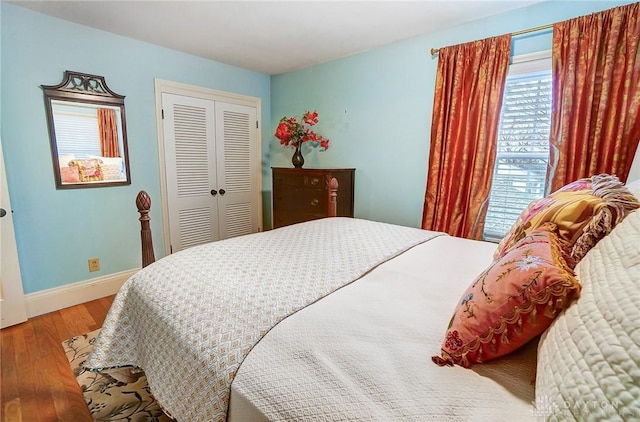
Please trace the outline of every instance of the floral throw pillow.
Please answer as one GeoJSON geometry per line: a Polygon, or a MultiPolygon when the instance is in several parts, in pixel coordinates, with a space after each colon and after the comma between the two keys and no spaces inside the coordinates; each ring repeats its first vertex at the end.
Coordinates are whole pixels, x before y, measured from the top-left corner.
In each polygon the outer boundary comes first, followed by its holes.
{"type": "Polygon", "coordinates": [[[440,356],[433,356],[432,360],[440,366],[457,364],[466,367],[508,354],[522,346],[545,330],[559,313],[578,297],[581,287],[574,275],[563,248],[564,244],[556,234],[557,226],[547,223],[528,234],[478,276],[464,293],[458,303],[446,333],[440,356]]]}
{"type": "Polygon", "coordinates": [[[589,250],[617,224],[625,218],[628,213],[640,207],[640,203],[615,175],[601,174],[573,182],[546,197],[531,203],[528,208],[524,210],[516,222],[499,244],[494,256],[495,260],[504,255],[514,244],[536,228],[548,222],[557,224],[559,236],[571,246],[571,256],[576,263],[580,261],[589,250]]]}
{"type": "Polygon", "coordinates": [[[77,159],[69,162],[69,167],[76,167],[77,169],[80,182],[103,181],[103,175],[101,167],[102,161],[98,159],[91,159],[77,160],[77,159]]]}

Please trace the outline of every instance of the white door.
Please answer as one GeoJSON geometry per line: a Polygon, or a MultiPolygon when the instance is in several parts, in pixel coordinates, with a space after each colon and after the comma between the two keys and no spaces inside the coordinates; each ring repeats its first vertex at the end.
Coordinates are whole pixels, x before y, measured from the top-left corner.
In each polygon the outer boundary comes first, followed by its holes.
{"type": "Polygon", "coordinates": [[[216,123],[216,145],[219,227],[219,238],[223,239],[255,232],[260,225],[261,215],[260,203],[255,192],[260,192],[259,177],[260,166],[257,148],[256,108],[215,101],[216,123]]]}
{"type": "Polygon", "coordinates": [[[0,329],[23,322],[27,320],[27,314],[20,271],[12,219],[11,209],[4,165],[1,142],[0,143],[0,245],[0,306],[1,322],[0,329]]]}
{"type": "Polygon", "coordinates": [[[217,192],[216,169],[210,165],[216,162],[215,152],[215,114],[214,101],[162,93],[162,104],[164,117],[163,124],[169,219],[171,252],[176,252],[186,248],[219,239],[217,200],[217,192]]]}
{"type": "Polygon", "coordinates": [[[168,216],[171,253],[196,245],[243,234],[248,234],[259,230],[261,218],[259,176],[260,168],[257,145],[256,108],[186,96],[162,93],[164,151],[168,216]]]}

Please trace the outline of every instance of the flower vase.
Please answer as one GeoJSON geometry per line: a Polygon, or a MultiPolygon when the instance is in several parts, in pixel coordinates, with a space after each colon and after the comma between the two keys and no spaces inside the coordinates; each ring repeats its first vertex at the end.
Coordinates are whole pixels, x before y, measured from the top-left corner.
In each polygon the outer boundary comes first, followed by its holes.
{"type": "Polygon", "coordinates": [[[297,145],[296,143],[296,148],[294,153],[292,157],[292,164],[293,164],[295,168],[302,168],[302,167],[304,163],[304,159],[301,152],[301,145],[299,142],[297,145]]]}

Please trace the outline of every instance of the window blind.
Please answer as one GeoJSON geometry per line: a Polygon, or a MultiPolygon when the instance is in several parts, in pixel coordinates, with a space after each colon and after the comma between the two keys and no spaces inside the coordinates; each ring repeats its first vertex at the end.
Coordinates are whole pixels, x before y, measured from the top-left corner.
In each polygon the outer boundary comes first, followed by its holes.
{"type": "Polygon", "coordinates": [[[97,115],[91,115],[79,113],[61,112],[55,114],[55,126],[56,140],[59,156],[70,154],[74,154],[76,158],[85,158],[91,155],[97,156],[101,156],[100,141],[98,126],[97,115]]]}
{"type": "Polygon", "coordinates": [[[546,173],[549,154],[549,140],[551,117],[551,69],[542,71],[509,75],[506,82],[498,133],[497,153],[487,215],[485,220],[484,237],[488,240],[499,240],[513,225],[522,211],[533,201],[544,196],[546,181],[546,173]]]}

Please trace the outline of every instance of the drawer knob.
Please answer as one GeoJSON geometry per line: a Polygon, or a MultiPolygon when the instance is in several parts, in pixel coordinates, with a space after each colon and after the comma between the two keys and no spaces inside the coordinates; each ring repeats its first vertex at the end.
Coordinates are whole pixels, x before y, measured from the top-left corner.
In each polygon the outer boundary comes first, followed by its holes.
{"type": "Polygon", "coordinates": [[[319,200],[316,198],[315,198],[311,201],[311,205],[315,206],[319,204],[319,200]]]}
{"type": "Polygon", "coordinates": [[[320,181],[319,178],[315,177],[310,179],[310,184],[316,186],[314,185],[318,185],[320,181]]]}

